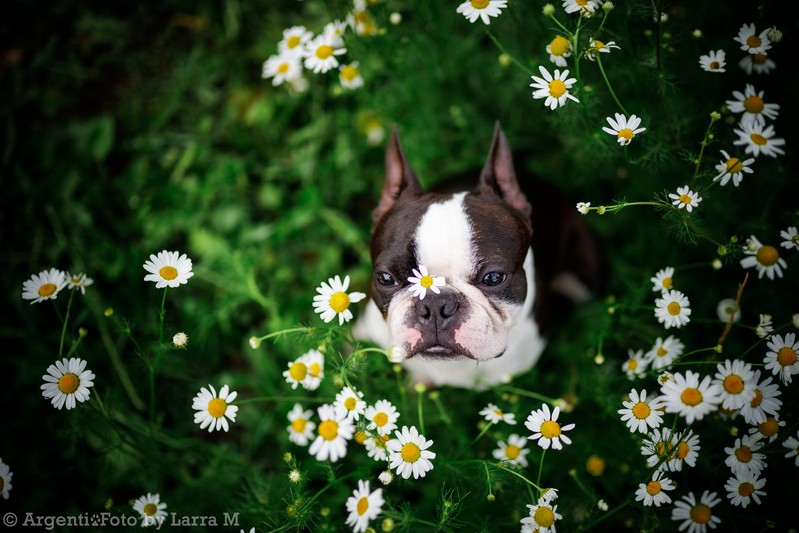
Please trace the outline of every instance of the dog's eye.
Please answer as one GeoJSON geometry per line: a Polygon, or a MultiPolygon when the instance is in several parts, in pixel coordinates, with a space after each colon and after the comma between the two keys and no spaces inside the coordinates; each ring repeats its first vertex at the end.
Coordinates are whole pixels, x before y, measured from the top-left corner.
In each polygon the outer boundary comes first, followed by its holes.
{"type": "Polygon", "coordinates": [[[388,273],[384,271],[380,271],[375,273],[375,279],[379,285],[388,287],[396,285],[396,281],[393,276],[388,273]]]}
{"type": "Polygon", "coordinates": [[[484,276],[481,282],[484,285],[490,287],[494,287],[499,285],[504,282],[507,276],[504,272],[490,272],[484,276]]]}

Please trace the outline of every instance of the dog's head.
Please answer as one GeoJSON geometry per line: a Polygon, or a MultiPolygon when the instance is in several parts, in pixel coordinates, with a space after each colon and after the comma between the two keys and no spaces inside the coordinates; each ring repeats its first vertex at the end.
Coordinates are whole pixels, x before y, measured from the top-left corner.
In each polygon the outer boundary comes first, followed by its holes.
{"type": "Polygon", "coordinates": [[[497,123],[488,157],[474,188],[467,192],[448,194],[424,192],[402,149],[395,129],[386,151],[386,173],[380,202],[374,211],[371,250],[373,273],[371,296],[387,323],[395,361],[416,357],[439,359],[468,359],[484,361],[501,356],[506,349],[508,330],[515,322],[525,301],[530,302],[532,257],[530,249],[531,229],[531,208],[518,184],[507,139],[497,123]],[[445,284],[429,287],[422,298],[414,287],[424,286],[441,278],[445,284]],[[429,277],[413,284],[409,277],[424,278],[423,266],[429,277]]]}

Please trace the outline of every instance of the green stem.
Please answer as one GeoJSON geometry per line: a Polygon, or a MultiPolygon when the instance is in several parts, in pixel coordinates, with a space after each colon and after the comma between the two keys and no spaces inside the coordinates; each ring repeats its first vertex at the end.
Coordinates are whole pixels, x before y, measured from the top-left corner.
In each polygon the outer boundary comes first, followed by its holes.
{"type": "Polygon", "coordinates": [[[470,444],[470,446],[474,444],[480,440],[488,431],[494,424],[490,422],[486,422],[483,428],[479,433],[472,441],[470,444]]]}
{"type": "Polygon", "coordinates": [[[159,313],[159,341],[153,362],[149,366],[150,403],[150,422],[154,421],[155,417],[155,378],[163,347],[164,324],[165,314],[165,304],[168,287],[165,286],[161,306],[159,313]]]}
{"type": "Polygon", "coordinates": [[[540,494],[543,490],[538,484],[533,482],[523,475],[511,468],[504,468],[503,471],[511,474],[521,479],[526,483],[539,491],[540,494]]]}
{"type": "Polygon", "coordinates": [[[72,301],[74,296],[75,290],[70,290],[70,295],[67,306],[66,314],[63,320],[62,329],[59,347],[59,357],[61,357],[63,353],[64,340],[66,335],[66,331],[70,313],[72,301]]]}
{"type": "Polygon", "coordinates": [[[504,47],[488,28],[486,26],[485,30],[487,34],[501,52],[508,56],[512,61],[516,65],[526,72],[527,74],[532,75],[534,72],[528,67],[522,63],[509,53],[507,51],[504,47]]]}
{"type": "Polygon", "coordinates": [[[554,399],[540,394],[515,387],[502,385],[502,386],[497,387],[498,390],[532,398],[555,406],[560,402],[556,399],[554,399]]]}
{"type": "Polygon", "coordinates": [[[545,455],[547,450],[543,449],[540,461],[539,463],[539,467],[537,481],[537,485],[540,487],[544,461],[545,455]]]}
{"type": "Polygon", "coordinates": [[[417,408],[419,424],[420,433],[425,435],[425,430],[423,412],[423,404],[422,399],[423,401],[424,392],[422,391],[418,393],[417,408]]]}
{"type": "Polygon", "coordinates": [[[283,330],[265,335],[261,337],[255,337],[258,343],[271,338],[278,337],[284,335],[296,333],[310,333],[315,329],[312,327],[296,327],[283,330]]]}
{"type": "Polygon", "coordinates": [[[695,162],[695,168],[694,173],[691,180],[691,187],[692,189],[696,187],[696,183],[701,163],[706,146],[707,146],[711,136],[711,132],[714,124],[717,119],[715,113],[712,113],[710,122],[705,133],[703,140],[702,140],[699,154],[695,162]]]}
{"type": "Polygon", "coordinates": [[[256,397],[248,398],[232,402],[233,405],[241,406],[242,405],[260,402],[268,402],[272,401],[279,402],[301,402],[322,403],[328,402],[325,398],[309,397],[273,396],[260,396],[256,397]]]}
{"type": "Polygon", "coordinates": [[[602,76],[609,91],[613,99],[616,103],[619,108],[624,114],[625,116],[629,114],[619,100],[608,78],[603,66],[601,58],[598,56],[601,54],[596,54],[596,61],[602,76]]]}

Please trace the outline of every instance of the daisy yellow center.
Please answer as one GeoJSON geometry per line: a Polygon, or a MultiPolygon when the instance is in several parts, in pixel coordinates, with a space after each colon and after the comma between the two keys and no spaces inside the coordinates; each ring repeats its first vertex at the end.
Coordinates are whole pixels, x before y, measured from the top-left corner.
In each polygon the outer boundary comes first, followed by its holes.
{"type": "Polygon", "coordinates": [[[618,138],[623,138],[629,141],[634,137],[634,135],[633,131],[628,128],[622,128],[618,133],[618,138]]]}
{"type": "Polygon", "coordinates": [[[357,512],[359,516],[362,516],[368,510],[369,506],[369,502],[367,497],[363,497],[358,500],[357,507],[357,512]]]}
{"type": "Polygon", "coordinates": [[[208,412],[212,417],[216,418],[220,418],[225,414],[227,406],[226,402],[220,398],[213,398],[209,403],[208,408],[208,412]]]}
{"type": "Polygon", "coordinates": [[[344,403],[344,407],[349,411],[350,411],[354,410],[357,404],[357,400],[353,397],[349,397],[345,399],[344,403]]]}
{"type": "Polygon", "coordinates": [[[742,445],[735,451],[735,455],[738,460],[743,463],[749,463],[752,459],[752,452],[750,448],[746,445],[742,445]]]}
{"type": "Polygon", "coordinates": [[[347,309],[350,303],[350,298],[346,293],[338,291],[334,293],[330,298],[329,304],[332,309],[337,313],[341,313],[347,309]]]}
{"type": "Polygon", "coordinates": [[[287,39],[286,44],[288,48],[292,49],[296,47],[300,44],[301,40],[299,36],[295,35],[291,36],[287,39]]]}
{"type": "Polygon", "coordinates": [[[289,69],[289,64],[287,63],[283,63],[278,66],[277,71],[278,73],[283,74],[287,73],[289,69]]]}
{"type": "Polygon", "coordinates": [[[734,157],[727,160],[725,164],[727,172],[731,174],[737,174],[743,170],[743,164],[740,159],[734,157]]]}
{"type": "Polygon", "coordinates": [[[289,369],[289,376],[295,381],[301,381],[305,379],[308,369],[304,363],[300,362],[294,362],[289,369]]]}
{"type": "Polygon", "coordinates": [[[662,357],[668,354],[668,351],[666,350],[662,347],[658,347],[656,354],[658,357],[662,357]]]}
{"type": "Polygon", "coordinates": [[[319,59],[323,60],[328,58],[333,55],[333,48],[328,45],[320,45],[316,50],[315,54],[319,59]]]}
{"type": "Polygon", "coordinates": [[[73,373],[67,373],[60,377],[58,383],[58,387],[61,392],[65,394],[73,393],[78,389],[80,382],[78,376],[73,373]]]}
{"type": "Polygon", "coordinates": [[[517,458],[520,454],[521,449],[517,446],[513,445],[508,445],[505,450],[505,454],[507,458],[513,460],[517,458]]]}
{"type": "Polygon", "coordinates": [[[673,301],[668,304],[667,309],[668,313],[673,316],[675,316],[679,315],[681,311],[681,307],[679,303],[675,301],[673,301]]]}
{"type": "Polygon", "coordinates": [[[598,50],[599,50],[605,47],[605,43],[602,43],[604,42],[598,40],[594,40],[593,43],[593,47],[598,50]]]}
{"type": "Polygon", "coordinates": [[[692,521],[698,524],[705,524],[709,522],[712,516],[711,508],[704,504],[700,503],[691,508],[689,515],[692,521]]]}
{"type": "Polygon", "coordinates": [[[342,68],[341,73],[341,77],[348,81],[352,81],[357,78],[358,74],[358,69],[353,66],[349,65],[342,68]]]}
{"type": "Polygon", "coordinates": [[[632,408],[632,412],[635,417],[640,420],[646,419],[650,414],[651,410],[648,404],[643,402],[639,402],[632,408]]]}
{"type": "Polygon", "coordinates": [[[38,288],[38,292],[39,296],[44,297],[51,296],[56,290],[56,285],[51,283],[45,283],[38,288]]]}
{"type": "Polygon", "coordinates": [[[636,370],[638,365],[638,361],[635,359],[630,359],[628,364],[628,368],[633,371],[636,370]]]}
{"type": "Polygon", "coordinates": [[[338,425],[335,421],[331,420],[325,420],[319,424],[318,430],[318,434],[325,440],[330,441],[334,440],[338,434],[338,425]]]}
{"type": "Polygon", "coordinates": [[[356,442],[360,444],[364,444],[369,437],[369,435],[363,431],[357,431],[354,436],[356,442]]]}
{"type": "Polygon", "coordinates": [[[291,426],[294,431],[298,433],[303,433],[305,429],[306,425],[306,420],[303,418],[298,418],[291,422],[291,426]]]}
{"type": "Polygon", "coordinates": [[[663,288],[669,290],[667,289],[671,289],[672,285],[672,278],[668,277],[664,277],[661,283],[663,288]]]}
{"type": "Polygon", "coordinates": [[[778,351],[777,356],[777,360],[780,365],[784,367],[791,366],[797,362],[797,355],[796,351],[789,347],[783,347],[778,351]]]}
{"type": "Polygon", "coordinates": [[[756,254],[756,259],[759,264],[763,266],[771,266],[778,262],[779,258],[779,254],[775,247],[768,245],[764,245],[759,248],[756,254]]]}
{"type": "Polygon", "coordinates": [[[744,497],[748,497],[754,492],[755,488],[750,482],[744,482],[739,485],[738,491],[740,495],[744,497]]]}
{"type": "Polygon", "coordinates": [[[756,35],[752,35],[747,38],[746,42],[748,46],[752,48],[756,48],[760,46],[761,46],[762,42],[760,38],[756,35]]]}
{"type": "Polygon", "coordinates": [[[157,510],[157,506],[153,503],[148,503],[143,506],[143,513],[148,516],[153,516],[156,514],[157,510]]]}
{"type": "Polygon", "coordinates": [[[576,4],[577,4],[580,6],[585,6],[587,5],[589,0],[576,0],[576,4]]]}
{"type": "Polygon", "coordinates": [[[605,461],[601,457],[594,455],[589,457],[586,463],[586,468],[589,473],[595,476],[601,475],[604,471],[606,465],[605,461]]]}
{"type": "Polygon", "coordinates": [[[499,409],[493,409],[493,413],[494,413],[501,418],[505,417],[504,416],[503,412],[499,409]]]}
{"type": "Polygon", "coordinates": [[[470,0],[470,2],[473,8],[478,9],[484,9],[489,5],[490,1],[491,0],[470,0]]]}
{"type": "Polygon", "coordinates": [[[764,136],[757,133],[751,133],[750,136],[751,141],[755,144],[759,146],[763,146],[767,144],[768,142],[767,140],[764,136]]]}
{"type": "Polygon", "coordinates": [[[549,87],[550,95],[555,98],[559,98],[565,94],[567,90],[566,86],[564,82],[560,80],[554,80],[549,83],[549,87]]]}
{"type": "Polygon", "coordinates": [[[419,282],[419,283],[422,287],[426,289],[431,287],[433,284],[433,279],[431,276],[427,275],[426,276],[422,276],[419,282]]]}
{"type": "Polygon", "coordinates": [[[740,376],[733,374],[726,376],[723,382],[723,387],[726,392],[730,394],[739,394],[743,391],[744,387],[744,383],[740,376]]]}
{"type": "Polygon", "coordinates": [[[568,52],[570,48],[570,44],[568,40],[562,36],[558,36],[552,40],[550,44],[550,50],[552,55],[557,56],[561,56],[568,52]]]}
{"type": "Polygon", "coordinates": [[[421,456],[421,451],[418,445],[414,443],[410,442],[404,445],[401,449],[401,456],[403,460],[408,463],[413,463],[417,461],[421,456]]]}
{"type": "Polygon", "coordinates": [[[655,446],[655,452],[659,458],[666,457],[670,455],[673,448],[673,444],[662,441],[659,441],[655,446]]]}
{"type": "Polygon", "coordinates": [[[538,525],[544,528],[548,528],[552,526],[555,521],[555,517],[553,511],[549,507],[541,506],[534,513],[533,517],[537,524],[538,525]]]}
{"type": "Polygon", "coordinates": [[[764,103],[762,99],[756,95],[752,95],[744,100],[743,104],[746,111],[750,113],[760,113],[764,107],[764,103]]]}
{"type": "Polygon", "coordinates": [[[317,363],[313,363],[309,366],[308,367],[307,372],[313,377],[317,377],[319,376],[321,372],[321,368],[319,364],[317,363]]]}
{"type": "Polygon", "coordinates": [[[766,63],[767,59],[768,59],[766,54],[754,54],[752,57],[753,63],[758,65],[766,63]]]}
{"type": "Polygon", "coordinates": [[[381,427],[385,425],[388,421],[388,416],[387,414],[383,412],[379,412],[374,416],[373,421],[376,425],[376,426],[381,427]]]}
{"type": "Polygon", "coordinates": [[[687,456],[690,451],[690,447],[685,441],[681,441],[677,446],[676,455],[679,459],[683,460],[687,456]]]}
{"type": "Polygon", "coordinates": [[[758,429],[761,434],[766,437],[770,437],[776,434],[779,429],[779,425],[776,419],[772,417],[768,417],[766,421],[758,425],[758,429]]]}
{"type": "Polygon", "coordinates": [[[690,406],[695,406],[701,403],[703,399],[701,392],[697,388],[687,387],[681,394],[680,398],[683,403],[690,406]]]}
{"type": "Polygon", "coordinates": [[[712,61],[709,65],[710,69],[712,70],[716,70],[720,68],[720,62],[716,61],[712,61]]]}
{"type": "Polygon", "coordinates": [[[541,426],[540,431],[543,436],[548,439],[552,439],[558,437],[561,433],[561,427],[557,422],[550,420],[544,422],[541,426]]]}
{"type": "Polygon", "coordinates": [[[652,480],[647,484],[646,489],[647,493],[653,496],[661,492],[661,483],[656,480],[652,480]]]}
{"type": "Polygon", "coordinates": [[[166,280],[172,280],[176,278],[178,274],[178,272],[176,268],[172,266],[167,265],[162,267],[159,271],[159,275],[166,280]]]}
{"type": "Polygon", "coordinates": [[[679,201],[684,204],[690,204],[692,201],[692,197],[686,194],[682,194],[679,198],[679,201]]]}
{"type": "Polygon", "coordinates": [[[762,403],[763,397],[762,393],[759,389],[755,389],[755,395],[753,399],[752,399],[750,403],[751,407],[757,407],[762,403]]]}

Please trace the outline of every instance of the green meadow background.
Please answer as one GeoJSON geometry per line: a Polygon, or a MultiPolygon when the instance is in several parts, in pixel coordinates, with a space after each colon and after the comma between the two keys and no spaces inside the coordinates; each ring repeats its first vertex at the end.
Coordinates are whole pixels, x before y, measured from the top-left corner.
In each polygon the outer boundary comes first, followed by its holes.
{"type": "MultiPolygon", "coordinates": [[[[516,531],[532,500],[523,482],[492,464],[456,463],[456,459],[491,459],[491,450],[511,433],[527,434],[522,421],[542,404],[534,395],[566,399],[573,408],[559,420],[576,424],[571,445],[543,457],[533,442],[524,476],[559,489],[560,531],[676,531],[669,509],[642,508],[633,498],[639,483],[650,480],[637,435],[631,435],[616,413],[630,388],[658,391],[655,375],[630,383],[620,369],[630,349],[648,351],[657,336],[678,335],[689,351],[714,347],[725,326],[715,314],[718,301],[734,296],[747,271],[739,267],[740,247],[751,234],[778,247],[780,229],[799,225],[795,147],[797,77],[790,65],[798,41],[789,6],[776,2],[675,2],[619,0],[597,38],[620,45],[601,62],[618,98],[648,128],[625,149],[600,129],[618,109],[596,64],[581,58],[576,102],[552,112],[531,96],[530,77],[542,65],[554,70],[544,49],[559,31],[542,12],[544,1],[514,1],[487,27],[456,14],[457,1],[380,1],[368,7],[380,30],[374,37],[346,33],[347,61],[358,60],[365,85],[357,90],[342,89],[334,72],[308,75],[308,90],[298,93],[261,78],[261,68],[289,26],[304,25],[315,34],[353,9],[349,2],[328,0],[109,2],[56,0],[52,2],[5,2],[0,9],[0,250],[4,305],[0,458],[14,473],[9,500],[0,500],[0,515],[132,515],[131,501],[151,491],[180,516],[215,516],[219,526],[182,527],[186,530],[347,531],[345,501],[361,478],[376,486],[380,466],[351,441],[346,459],[322,464],[288,439],[286,414],[297,400],[307,409],[332,401],[341,385],[335,378],[341,364],[369,403],[390,398],[401,412],[400,425],[421,423],[438,456],[426,478],[383,486],[386,513],[371,523],[376,531],[405,531],[516,531]],[[730,153],[736,120],[722,105],[750,82],[781,106],[775,129],[786,141],[786,156],[759,157],[740,187],[709,187],[689,219],[712,239],[704,239],[670,211],[640,206],[585,218],[606,249],[611,267],[608,294],[582,307],[555,331],[538,366],[506,387],[480,392],[447,388],[418,392],[378,353],[350,365],[342,362],[350,349],[312,311],[315,287],[334,275],[350,275],[352,290],[366,291],[371,275],[368,247],[371,211],[379,196],[386,140],[395,123],[410,161],[425,186],[483,164],[497,119],[515,149],[518,172],[555,182],[576,202],[650,201],[690,182],[714,110],[722,114],[704,148],[698,177],[706,188],[725,149],[730,153]],[[54,409],[41,394],[42,375],[58,357],[68,293],[34,306],[21,299],[23,281],[49,267],[88,274],[95,283],[73,300],[65,331],[67,345],[86,329],[77,353],[96,375],[91,400],[70,411],[54,409]],[[165,336],[187,332],[188,347],[164,353],[156,380],[155,419],[149,417],[148,360],[157,348],[162,291],[143,279],[148,256],[165,249],[184,252],[194,261],[194,278],[166,295],[165,336]],[[192,398],[208,384],[266,400],[243,404],[229,432],[206,432],[193,423],[192,398]],[[678,267],[675,283],[691,299],[691,324],[679,330],[666,330],[654,318],[650,277],[666,266],[678,267]],[[733,40],[742,24],[753,22],[759,30],[776,25],[785,35],[770,53],[778,68],[768,75],[746,75],[736,64],[744,54],[733,40]],[[323,342],[326,348],[326,379],[317,391],[292,390],[281,375],[288,362],[323,342]],[[483,426],[478,413],[490,401],[517,415],[517,426],[496,425],[474,443],[483,426]],[[247,339],[300,325],[320,326],[316,335],[285,335],[252,350],[247,339]],[[711,74],[699,68],[698,57],[718,48],[727,51],[727,73],[711,74]],[[595,454],[607,464],[602,475],[591,475],[584,465],[595,454]],[[304,477],[300,484],[289,483],[286,451],[304,477]],[[238,524],[223,526],[223,513],[238,513],[238,524]],[[669,16],[657,25],[653,8],[669,16]]],[[[698,466],[674,473],[673,501],[687,492],[717,491],[722,531],[786,531],[795,502],[797,469],[780,444],[799,427],[797,384],[781,387],[783,431],[767,448],[763,504],[731,507],[723,487],[729,476],[722,450],[748,429],[743,420],[712,415],[692,427],[702,438],[698,466]]],[[[727,357],[760,364],[767,347],[753,332],[761,314],[771,314],[780,333],[795,332],[790,316],[799,312],[798,254],[779,248],[788,265],[783,278],[772,281],[751,272],[741,300],[742,316],[719,354],[708,350],[690,358],[705,376],[727,357]]],[[[556,17],[571,29],[577,21],[556,2],[556,17]]]]}

